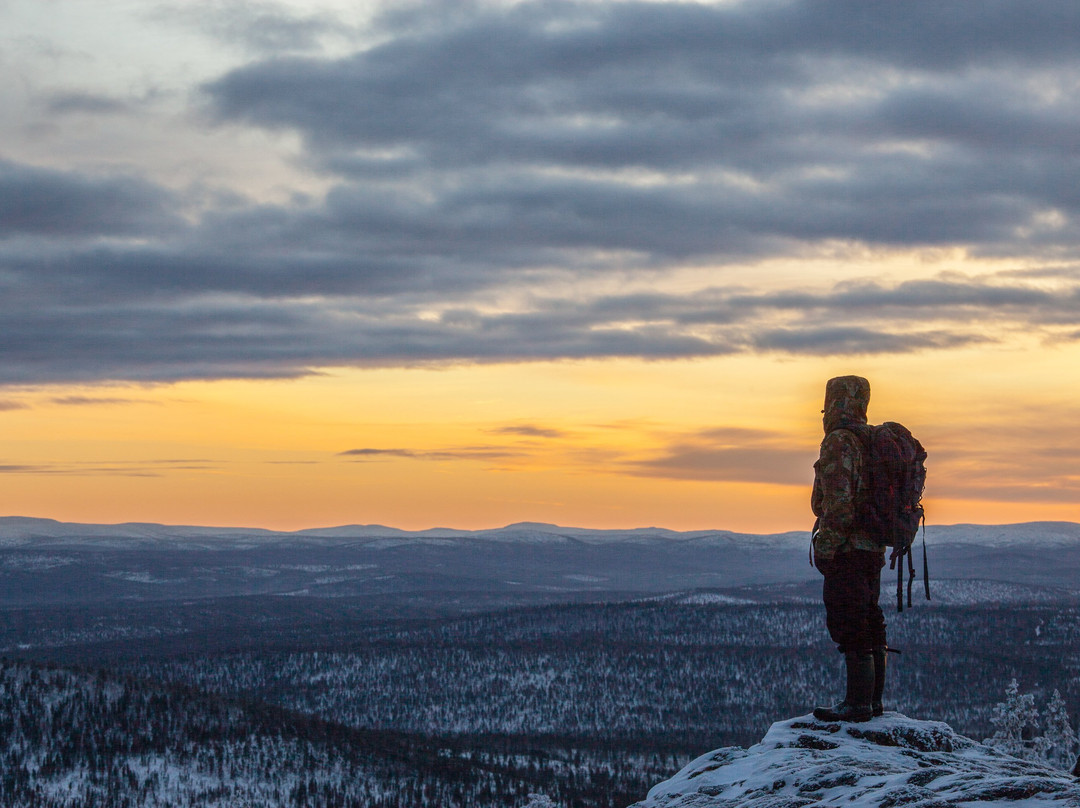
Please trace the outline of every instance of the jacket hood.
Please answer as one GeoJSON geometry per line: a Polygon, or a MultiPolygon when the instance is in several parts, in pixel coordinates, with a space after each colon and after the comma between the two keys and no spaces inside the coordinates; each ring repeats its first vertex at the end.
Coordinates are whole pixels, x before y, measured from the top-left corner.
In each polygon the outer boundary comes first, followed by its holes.
{"type": "Polygon", "coordinates": [[[827,382],[823,412],[823,422],[825,435],[840,428],[867,424],[867,411],[870,395],[870,384],[865,378],[851,375],[832,378],[827,382]]]}

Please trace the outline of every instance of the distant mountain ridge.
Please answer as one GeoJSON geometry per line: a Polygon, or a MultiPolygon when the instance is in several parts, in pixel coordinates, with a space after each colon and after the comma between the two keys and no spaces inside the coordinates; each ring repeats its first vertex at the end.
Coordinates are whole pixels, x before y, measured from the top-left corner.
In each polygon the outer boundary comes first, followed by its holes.
{"type": "MultiPolygon", "coordinates": [[[[711,530],[677,532],[661,528],[602,530],[524,522],[495,529],[470,531],[439,528],[414,532],[370,524],[293,531],[151,524],[87,525],[24,517],[0,517],[0,607],[50,603],[159,601],[245,596],[364,598],[398,609],[453,602],[488,608],[529,603],[617,600],[664,593],[695,593],[704,590],[745,601],[771,597],[781,601],[817,599],[820,577],[809,563],[807,531],[760,535],[711,530]],[[747,592],[743,588],[789,584],[802,588],[747,592]]],[[[927,529],[931,589],[943,596],[940,603],[1075,597],[1080,576],[1080,523],[1045,522],[995,526],[932,526],[927,529]],[[947,579],[984,583],[935,585],[947,579]]],[[[883,590],[895,586],[895,573],[884,570],[883,590]]]]}
{"type": "MultiPolygon", "coordinates": [[[[792,531],[770,534],[742,533],[724,530],[677,531],[658,527],[623,529],[601,529],[570,527],[536,522],[521,522],[494,529],[469,530],[439,527],[414,531],[379,525],[348,525],[287,531],[258,528],[170,525],[151,523],[88,524],[63,522],[44,518],[9,516],[0,518],[0,546],[17,546],[22,544],[116,540],[123,542],[168,543],[187,540],[212,541],[216,544],[235,542],[245,545],[257,540],[273,544],[307,544],[314,540],[427,542],[433,540],[481,540],[499,542],[540,543],[581,542],[587,544],[603,544],[665,541],[683,543],[742,543],[760,546],[777,546],[808,542],[808,531],[792,531]]],[[[992,546],[1029,545],[1080,545],[1080,523],[1043,521],[998,525],[959,524],[927,526],[927,540],[935,544],[976,544],[992,546]]]]}

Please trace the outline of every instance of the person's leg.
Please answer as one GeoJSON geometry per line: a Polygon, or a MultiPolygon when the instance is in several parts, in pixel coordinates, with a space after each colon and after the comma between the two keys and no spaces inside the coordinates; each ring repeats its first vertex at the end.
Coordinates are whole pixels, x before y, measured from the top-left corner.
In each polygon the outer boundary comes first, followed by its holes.
{"type": "Polygon", "coordinates": [[[879,716],[884,714],[883,697],[886,676],[887,660],[887,646],[882,645],[874,648],[872,656],[874,665],[874,681],[871,699],[871,708],[873,716],[879,716]]]}
{"type": "Polygon", "coordinates": [[[874,682],[871,700],[871,708],[874,716],[880,716],[884,713],[883,698],[886,676],[888,651],[885,618],[879,602],[881,571],[884,565],[884,553],[866,553],[865,578],[867,585],[867,600],[868,630],[873,649],[874,675],[874,682]]]}
{"type": "Polygon", "coordinates": [[[826,622],[830,636],[845,656],[846,686],[844,699],[832,707],[817,707],[813,715],[820,720],[866,721],[872,716],[871,703],[874,680],[874,663],[870,641],[868,614],[868,584],[864,571],[865,559],[852,553],[842,553],[831,559],[818,559],[818,567],[824,576],[823,597],[826,609],[826,622]]]}
{"type": "Polygon", "coordinates": [[[830,707],[817,707],[812,711],[815,718],[825,721],[840,721],[861,722],[870,720],[873,715],[871,700],[874,683],[875,667],[874,659],[871,653],[849,652],[844,654],[846,678],[845,696],[841,701],[830,707]]]}
{"type": "Polygon", "coordinates": [[[861,555],[864,582],[865,588],[862,593],[866,604],[866,629],[871,647],[887,646],[886,623],[883,611],[880,605],[880,591],[881,571],[885,562],[885,553],[869,551],[854,551],[861,555]]]}
{"type": "Polygon", "coordinates": [[[878,604],[881,555],[870,551],[854,550],[838,554],[833,559],[816,559],[817,566],[823,577],[823,600],[826,611],[826,626],[840,653],[855,652],[870,653],[875,646],[885,644],[885,624],[883,612],[878,604]]]}

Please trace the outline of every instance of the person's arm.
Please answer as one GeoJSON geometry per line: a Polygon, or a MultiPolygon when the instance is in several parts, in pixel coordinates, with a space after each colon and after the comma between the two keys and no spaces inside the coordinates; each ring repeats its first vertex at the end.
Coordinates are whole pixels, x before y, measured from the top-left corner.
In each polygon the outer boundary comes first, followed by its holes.
{"type": "Polygon", "coordinates": [[[811,506],[819,521],[815,541],[815,553],[821,557],[830,558],[848,541],[856,520],[855,503],[860,473],[861,452],[857,437],[847,429],[833,431],[823,440],[819,459],[815,466],[815,479],[811,506]]]}

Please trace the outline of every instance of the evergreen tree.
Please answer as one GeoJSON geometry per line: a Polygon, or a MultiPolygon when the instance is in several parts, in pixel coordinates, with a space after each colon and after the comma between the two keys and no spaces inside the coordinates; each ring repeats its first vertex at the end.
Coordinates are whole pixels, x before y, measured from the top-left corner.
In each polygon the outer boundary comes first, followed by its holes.
{"type": "Polygon", "coordinates": [[[531,793],[528,795],[529,801],[523,808],[557,808],[556,804],[545,794],[535,793],[531,793]]]}
{"type": "Polygon", "coordinates": [[[1070,769],[1075,761],[1078,743],[1077,735],[1071,726],[1064,700],[1056,688],[1046,706],[1044,716],[1044,736],[1046,743],[1045,759],[1049,764],[1062,769],[1070,769]]]}
{"type": "Polygon", "coordinates": [[[1028,759],[1041,759],[1044,746],[1042,739],[1035,736],[1034,732],[1038,727],[1039,712],[1035,705],[1033,694],[1019,694],[1019,683],[1014,677],[1007,686],[1005,702],[996,703],[990,721],[997,728],[992,736],[983,741],[988,745],[1013,756],[1028,759]]]}

